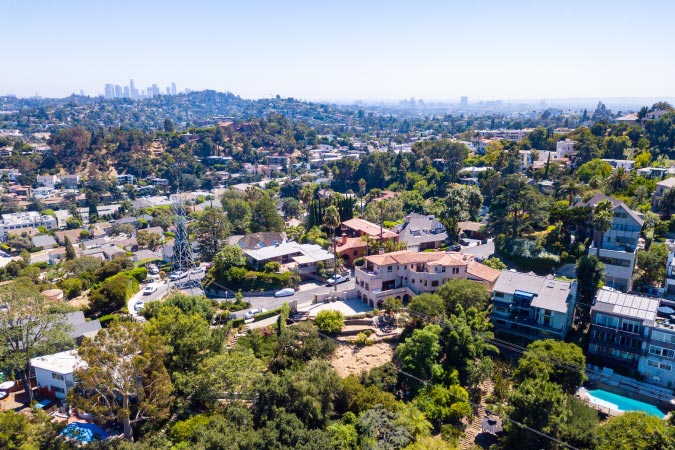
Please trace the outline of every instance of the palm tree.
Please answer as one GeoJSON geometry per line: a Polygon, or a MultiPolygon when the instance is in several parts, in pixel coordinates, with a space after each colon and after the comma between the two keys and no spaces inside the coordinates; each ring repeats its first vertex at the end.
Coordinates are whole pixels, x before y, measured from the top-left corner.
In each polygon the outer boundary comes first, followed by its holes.
{"type": "Polygon", "coordinates": [[[366,185],[366,181],[362,178],[358,181],[360,195],[361,197],[361,215],[363,215],[364,207],[364,198],[366,185]]]}
{"type": "Polygon", "coordinates": [[[594,239],[596,248],[599,250],[602,244],[604,237],[604,233],[610,229],[613,218],[613,204],[608,200],[601,200],[594,208],[592,221],[594,232],[594,239]]]}
{"type": "Polygon", "coordinates": [[[624,189],[628,186],[630,179],[629,175],[624,168],[620,167],[615,173],[611,175],[609,181],[611,186],[614,191],[619,191],[624,189]]]}
{"type": "Polygon", "coordinates": [[[578,184],[573,178],[569,178],[569,179],[560,189],[559,193],[568,197],[569,204],[572,205],[575,196],[580,194],[583,189],[582,185],[578,184]]]}
{"type": "MultiPolygon", "coordinates": [[[[330,205],[326,210],[324,216],[324,226],[330,230],[331,230],[329,237],[331,238],[333,245],[334,264],[333,268],[334,276],[338,275],[337,274],[337,259],[336,246],[335,231],[340,225],[340,217],[338,209],[335,205],[330,205]]],[[[335,291],[337,291],[337,283],[335,283],[335,291]]]]}

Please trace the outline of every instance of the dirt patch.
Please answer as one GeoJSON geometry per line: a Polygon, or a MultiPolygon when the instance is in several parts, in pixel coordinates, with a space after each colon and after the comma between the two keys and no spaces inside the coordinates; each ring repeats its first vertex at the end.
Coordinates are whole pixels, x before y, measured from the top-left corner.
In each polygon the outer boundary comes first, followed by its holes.
{"type": "Polygon", "coordinates": [[[345,345],[339,346],[330,361],[331,366],[336,370],[341,377],[346,377],[352,374],[356,375],[391,361],[394,353],[394,345],[387,343],[378,343],[373,345],[361,347],[345,345]]]}

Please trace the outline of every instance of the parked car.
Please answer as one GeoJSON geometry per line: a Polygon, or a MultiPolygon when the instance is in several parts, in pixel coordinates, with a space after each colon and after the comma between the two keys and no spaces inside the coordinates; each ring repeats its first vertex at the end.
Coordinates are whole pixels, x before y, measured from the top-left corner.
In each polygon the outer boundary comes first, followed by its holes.
{"type": "Polygon", "coordinates": [[[174,272],[169,275],[169,280],[174,281],[175,281],[179,280],[188,276],[188,272],[178,271],[174,272]]]}
{"type": "Polygon", "coordinates": [[[204,267],[196,267],[189,272],[192,274],[197,274],[205,272],[205,271],[204,267]]]}
{"type": "Polygon", "coordinates": [[[349,281],[350,278],[348,273],[345,275],[339,275],[332,277],[327,280],[327,286],[331,286],[349,281]]]}
{"type": "Polygon", "coordinates": [[[193,279],[191,280],[187,280],[181,283],[180,286],[181,289],[185,289],[196,288],[201,286],[201,280],[193,279]]]}
{"type": "Polygon", "coordinates": [[[152,264],[150,264],[146,266],[146,268],[150,274],[154,275],[159,274],[159,269],[156,265],[152,264]]]}
{"type": "Polygon", "coordinates": [[[144,304],[143,300],[138,300],[136,303],[134,308],[137,312],[144,308],[144,304]]]}
{"type": "Polygon", "coordinates": [[[274,295],[276,297],[281,297],[290,296],[294,295],[295,291],[293,288],[285,288],[275,292],[274,295]]]}
{"type": "Polygon", "coordinates": [[[256,315],[268,311],[264,308],[258,308],[260,309],[255,308],[250,310],[244,315],[244,316],[245,319],[249,319],[254,317],[256,315]]]}
{"type": "Polygon", "coordinates": [[[455,244],[451,246],[450,245],[449,251],[456,252],[460,252],[461,250],[462,249],[460,244],[455,244]]]}
{"type": "Polygon", "coordinates": [[[143,295],[149,295],[157,291],[158,288],[156,284],[153,283],[146,286],[144,290],[143,288],[143,295]]]}

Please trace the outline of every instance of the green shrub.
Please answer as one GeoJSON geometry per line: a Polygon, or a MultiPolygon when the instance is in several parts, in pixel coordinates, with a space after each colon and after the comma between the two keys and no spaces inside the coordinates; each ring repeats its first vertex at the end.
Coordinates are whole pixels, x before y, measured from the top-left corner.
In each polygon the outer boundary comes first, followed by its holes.
{"type": "Polygon", "coordinates": [[[359,267],[363,266],[365,263],[365,259],[362,257],[358,257],[360,258],[356,258],[353,262],[353,265],[359,267]]]}
{"type": "Polygon", "coordinates": [[[261,313],[254,316],[254,322],[257,322],[268,318],[276,315],[280,314],[281,310],[281,308],[277,308],[272,310],[261,313]]]}
{"type": "Polygon", "coordinates": [[[314,319],[314,323],[321,332],[335,334],[339,333],[344,325],[344,315],[340,311],[332,310],[321,310],[314,319]]]}
{"type": "Polygon", "coordinates": [[[139,282],[141,282],[147,279],[148,272],[146,268],[144,267],[138,267],[129,271],[128,270],[128,274],[133,277],[139,282]]]}
{"type": "Polygon", "coordinates": [[[111,324],[119,320],[118,315],[114,314],[109,314],[107,315],[102,316],[98,319],[102,327],[105,328],[111,324]]]}
{"type": "Polygon", "coordinates": [[[266,273],[270,273],[277,272],[279,271],[281,267],[281,263],[277,261],[268,261],[264,266],[264,270],[266,273]]]}
{"type": "Polygon", "coordinates": [[[231,323],[232,324],[232,328],[237,328],[243,325],[245,320],[244,318],[236,318],[238,319],[233,319],[231,323]]]}

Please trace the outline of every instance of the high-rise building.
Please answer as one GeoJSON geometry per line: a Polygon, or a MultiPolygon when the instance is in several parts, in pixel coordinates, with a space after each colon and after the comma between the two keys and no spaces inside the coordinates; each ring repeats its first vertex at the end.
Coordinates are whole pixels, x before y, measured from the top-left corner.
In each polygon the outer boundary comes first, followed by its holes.
{"type": "Polygon", "coordinates": [[[122,96],[122,87],[119,85],[115,85],[115,97],[117,98],[121,98],[122,96]]]}
{"type": "Polygon", "coordinates": [[[80,96],[85,96],[85,94],[84,90],[81,89],[80,92],[80,96]]]}
{"type": "Polygon", "coordinates": [[[110,99],[114,98],[114,85],[112,84],[106,84],[105,87],[104,95],[106,99],[110,99]]]}
{"type": "Polygon", "coordinates": [[[130,92],[130,96],[133,100],[134,99],[138,98],[138,92],[135,88],[135,87],[133,79],[130,79],[130,85],[129,83],[130,92]]]}
{"type": "Polygon", "coordinates": [[[130,98],[130,90],[129,86],[125,86],[123,90],[123,96],[126,98],[130,98]]]}
{"type": "Polygon", "coordinates": [[[171,95],[171,91],[170,87],[167,86],[165,91],[167,96],[170,95],[171,95]]]}
{"type": "Polygon", "coordinates": [[[460,105],[464,107],[468,105],[468,97],[466,96],[462,96],[460,99],[460,105]]]}
{"type": "Polygon", "coordinates": [[[176,90],[176,86],[175,82],[172,82],[171,85],[171,95],[176,95],[177,91],[176,90]]]}

